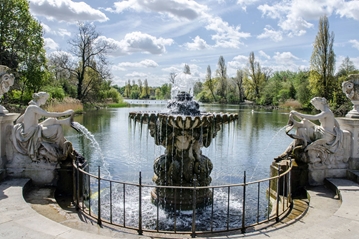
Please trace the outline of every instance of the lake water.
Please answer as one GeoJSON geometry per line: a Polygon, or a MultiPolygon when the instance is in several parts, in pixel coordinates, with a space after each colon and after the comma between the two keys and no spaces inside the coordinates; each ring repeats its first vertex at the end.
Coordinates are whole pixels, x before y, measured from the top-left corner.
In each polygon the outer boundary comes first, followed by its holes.
{"type": "MultiPolygon", "coordinates": [[[[99,145],[95,145],[83,135],[70,128],[65,129],[66,138],[72,142],[74,147],[79,153],[83,154],[90,164],[90,171],[97,174],[97,166],[101,166],[102,176],[115,180],[137,182],[139,172],[142,171],[143,183],[152,185],[153,167],[154,159],[164,153],[164,147],[155,145],[154,139],[149,135],[146,124],[142,127],[132,125],[128,116],[130,111],[166,111],[166,101],[144,101],[134,100],[130,106],[126,108],[103,109],[94,111],[89,111],[81,115],[76,116],[75,120],[86,127],[99,145]]],[[[223,112],[238,113],[239,117],[238,121],[234,124],[224,126],[210,146],[202,149],[203,153],[211,159],[214,166],[212,173],[212,185],[218,185],[232,183],[241,183],[243,179],[243,171],[247,172],[247,181],[252,181],[269,177],[269,167],[274,158],[283,152],[292,140],[286,135],[283,129],[288,119],[288,111],[276,110],[254,109],[248,106],[202,104],[199,110],[209,112],[223,112]]]]}

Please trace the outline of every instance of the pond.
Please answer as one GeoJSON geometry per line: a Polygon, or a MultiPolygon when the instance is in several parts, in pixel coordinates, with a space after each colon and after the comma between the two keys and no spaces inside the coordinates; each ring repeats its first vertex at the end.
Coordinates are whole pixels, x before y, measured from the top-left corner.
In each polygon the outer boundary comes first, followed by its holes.
{"type": "MultiPolygon", "coordinates": [[[[128,116],[130,111],[146,111],[155,112],[166,111],[166,101],[144,101],[136,100],[131,102],[130,107],[124,108],[104,109],[86,112],[85,114],[76,116],[75,120],[87,128],[99,145],[95,145],[90,140],[70,128],[65,129],[66,138],[72,142],[75,149],[86,157],[89,163],[91,172],[97,172],[97,166],[101,166],[103,176],[111,179],[125,181],[138,181],[138,173],[142,171],[143,183],[150,183],[153,175],[153,160],[164,152],[164,147],[154,145],[154,140],[148,133],[146,124],[141,129],[132,125],[128,116]]],[[[278,110],[254,109],[249,106],[202,104],[199,110],[207,112],[223,112],[238,113],[239,119],[235,124],[225,125],[208,148],[202,148],[203,154],[210,158],[214,166],[212,173],[212,185],[235,183],[241,183],[244,170],[247,174],[247,181],[269,177],[269,166],[275,157],[282,153],[292,140],[285,134],[284,129],[288,119],[288,111],[278,110]]]]}

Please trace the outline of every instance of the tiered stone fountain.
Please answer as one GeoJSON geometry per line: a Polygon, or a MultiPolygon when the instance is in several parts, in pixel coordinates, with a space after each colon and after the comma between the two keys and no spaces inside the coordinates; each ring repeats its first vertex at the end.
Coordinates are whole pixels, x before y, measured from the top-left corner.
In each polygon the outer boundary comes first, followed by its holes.
{"type": "MultiPolygon", "coordinates": [[[[216,136],[222,125],[232,122],[238,119],[238,114],[220,113],[201,113],[199,109],[199,105],[188,92],[179,91],[175,97],[168,103],[169,113],[163,113],[131,112],[129,116],[133,120],[142,124],[147,124],[151,135],[155,140],[155,145],[161,145],[166,148],[164,154],[155,159],[153,180],[157,185],[164,186],[180,186],[184,187],[203,186],[209,186],[211,182],[210,174],[213,168],[213,164],[209,158],[202,154],[201,147],[208,147],[216,136]]],[[[188,209],[192,208],[193,202],[193,189],[182,189],[176,190],[168,188],[161,188],[151,192],[153,202],[168,208],[176,205],[176,209],[188,209]]],[[[196,190],[196,206],[200,207],[211,203],[211,191],[207,189],[196,190]]]]}

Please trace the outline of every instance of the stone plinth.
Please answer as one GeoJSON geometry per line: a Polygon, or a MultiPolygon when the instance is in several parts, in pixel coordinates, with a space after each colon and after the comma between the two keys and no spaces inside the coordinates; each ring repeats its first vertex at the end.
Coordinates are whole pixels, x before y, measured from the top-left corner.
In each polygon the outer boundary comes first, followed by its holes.
{"type": "Polygon", "coordinates": [[[42,161],[38,162],[34,162],[26,155],[17,154],[6,164],[6,172],[8,176],[18,178],[30,178],[34,185],[44,186],[49,185],[54,186],[57,184],[58,174],[56,169],[60,167],[57,163],[53,163],[42,161]]]}
{"type": "Polygon", "coordinates": [[[349,150],[349,162],[348,160],[349,165],[349,169],[359,169],[359,118],[339,117],[341,118],[336,118],[340,126],[340,128],[348,131],[351,132],[351,139],[349,145],[345,146],[345,148],[349,150]]]}
{"type": "Polygon", "coordinates": [[[9,141],[9,132],[7,131],[12,130],[7,126],[13,126],[13,122],[18,118],[19,114],[15,113],[9,113],[7,114],[0,114],[0,128],[1,132],[0,139],[0,180],[7,175],[5,175],[5,166],[7,162],[6,153],[6,142],[9,141]]]}

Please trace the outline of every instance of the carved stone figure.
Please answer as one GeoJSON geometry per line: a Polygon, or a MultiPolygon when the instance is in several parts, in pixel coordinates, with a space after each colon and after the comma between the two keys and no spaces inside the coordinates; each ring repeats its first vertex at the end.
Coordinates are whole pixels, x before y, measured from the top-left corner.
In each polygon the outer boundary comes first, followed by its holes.
{"type": "MultiPolygon", "coordinates": [[[[10,88],[14,83],[14,80],[15,78],[12,73],[11,75],[9,72],[10,69],[8,67],[1,65],[0,66],[0,96],[1,98],[4,94],[4,93],[8,92],[10,88]]],[[[1,105],[0,106],[0,114],[5,114],[9,112],[1,105]]]]}
{"type": "Polygon", "coordinates": [[[29,104],[24,113],[16,120],[16,124],[13,128],[11,137],[12,143],[16,152],[30,157],[32,161],[38,162],[42,160],[55,163],[59,161],[67,159],[68,154],[73,152],[72,144],[65,139],[62,128],[62,125],[67,125],[71,126],[72,122],[73,110],[69,110],[62,112],[48,112],[39,107],[46,102],[49,97],[49,93],[44,92],[33,93],[33,100],[29,102],[29,104]],[[43,117],[49,117],[41,122],[38,121],[43,117]],[[56,119],[65,116],[71,116],[64,119],[56,119]]]}
{"type": "Polygon", "coordinates": [[[351,101],[353,104],[353,108],[346,116],[346,117],[353,118],[359,118],[359,74],[353,74],[348,76],[347,81],[344,81],[342,84],[342,90],[345,94],[351,101]]]}
{"type": "Polygon", "coordinates": [[[294,140],[284,153],[279,156],[274,160],[279,161],[286,158],[294,158],[297,160],[308,164],[309,172],[309,179],[313,178],[320,181],[329,176],[328,172],[324,173],[323,179],[317,179],[316,170],[337,169],[344,169],[348,167],[347,163],[349,158],[348,151],[344,147],[350,139],[350,133],[346,131],[341,130],[339,125],[328,105],[325,98],[316,97],[311,100],[312,105],[321,112],[315,115],[305,114],[295,111],[291,111],[286,131],[287,135],[293,138],[294,140]],[[313,123],[316,120],[320,121],[320,126],[313,123]],[[290,133],[294,128],[296,133],[290,133]],[[296,120],[297,117],[300,121],[296,120]]]}

